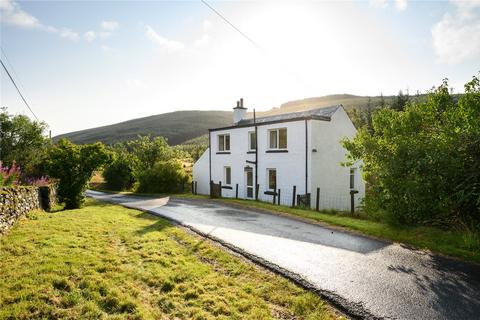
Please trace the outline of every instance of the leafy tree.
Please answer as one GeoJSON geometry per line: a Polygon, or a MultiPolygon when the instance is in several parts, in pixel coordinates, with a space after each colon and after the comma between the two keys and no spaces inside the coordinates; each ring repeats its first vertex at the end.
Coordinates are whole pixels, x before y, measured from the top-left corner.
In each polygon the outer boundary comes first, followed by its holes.
{"type": "Polygon", "coordinates": [[[43,122],[32,121],[27,116],[21,115],[10,115],[5,108],[0,108],[0,161],[7,166],[11,166],[14,161],[20,166],[25,174],[30,174],[35,170],[35,166],[40,162],[42,154],[49,142],[48,138],[44,135],[47,125],[43,122]]]}
{"type": "Polygon", "coordinates": [[[84,192],[95,170],[112,161],[112,156],[102,143],[98,143],[87,145],[76,145],[65,139],[62,139],[48,150],[48,155],[46,161],[46,167],[50,176],[59,179],[58,194],[61,201],[65,202],[65,209],[72,209],[81,207],[84,201],[84,192]]]}
{"type": "Polygon", "coordinates": [[[367,212],[378,213],[391,222],[405,224],[432,224],[445,226],[472,225],[479,225],[480,221],[480,86],[478,77],[474,77],[472,81],[465,85],[465,94],[460,97],[457,104],[449,92],[447,80],[429,94],[427,99],[407,104],[403,112],[398,112],[392,109],[380,109],[373,116],[373,133],[369,133],[366,128],[360,129],[355,139],[343,141],[343,145],[347,149],[349,162],[363,159],[363,172],[369,186],[369,192],[366,203],[367,212]]]}
{"type": "Polygon", "coordinates": [[[408,92],[407,92],[406,96],[405,93],[404,95],[402,90],[400,90],[398,94],[395,98],[391,106],[392,109],[398,111],[404,111],[404,110],[410,99],[408,92]]]}
{"type": "Polygon", "coordinates": [[[114,150],[114,160],[109,164],[105,168],[102,175],[106,181],[107,187],[112,190],[126,190],[130,189],[133,185],[135,181],[134,173],[135,169],[138,165],[138,159],[132,154],[124,150],[118,148],[114,150]]]}
{"type": "Polygon", "coordinates": [[[175,192],[183,191],[184,184],[188,182],[189,178],[181,162],[177,160],[173,159],[168,161],[157,161],[153,167],[140,171],[137,177],[138,181],[138,192],[160,193],[175,192]]]}

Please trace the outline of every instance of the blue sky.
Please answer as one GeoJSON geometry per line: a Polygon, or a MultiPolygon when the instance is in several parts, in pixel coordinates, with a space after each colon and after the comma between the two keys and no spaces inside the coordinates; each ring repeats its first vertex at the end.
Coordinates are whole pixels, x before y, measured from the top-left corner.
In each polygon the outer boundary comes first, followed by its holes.
{"type": "MultiPolygon", "coordinates": [[[[268,109],[290,100],[336,93],[348,93],[361,95],[396,94],[399,89],[424,92],[447,76],[455,91],[462,91],[464,83],[480,70],[480,2],[381,0],[359,2],[281,1],[258,1],[208,2],[258,44],[258,49],[199,1],[113,1],[28,1],[0,0],[2,61],[8,60],[7,66],[12,70],[38,117],[49,124],[53,135],[176,110],[229,110],[238,98],[244,97],[247,108],[268,109]]],[[[3,70],[1,74],[1,106],[7,107],[10,112],[30,115],[3,70]]]]}

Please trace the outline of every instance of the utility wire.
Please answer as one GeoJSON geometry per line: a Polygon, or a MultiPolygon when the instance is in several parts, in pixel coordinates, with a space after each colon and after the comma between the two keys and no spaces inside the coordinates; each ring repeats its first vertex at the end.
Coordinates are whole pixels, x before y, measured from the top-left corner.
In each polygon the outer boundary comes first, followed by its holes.
{"type": "Polygon", "coordinates": [[[261,47],[254,41],[244,33],[232,23],[225,17],[219,12],[210,5],[204,0],[201,0],[201,2],[209,8],[222,19],[227,23],[235,30],[239,33],[256,47],[256,48],[261,49],[261,47]]]}
{"type": "Polygon", "coordinates": [[[17,81],[17,83],[19,87],[24,93],[26,97],[30,96],[28,91],[26,89],[22,82],[13,65],[10,61],[5,51],[1,45],[0,46],[0,50],[3,55],[5,59],[4,61],[6,62],[7,66],[12,73],[12,74],[17,81]]]}
{"type": "Polygon", "coordinates": [[[0,58],[0,63],[1,63],[4,69],[12,82],[20,96],[27,107],[33,115],[38,122],[40,122],[40,121],[28,103],[18,87],[8,70],[2,60],[0,58]]]}

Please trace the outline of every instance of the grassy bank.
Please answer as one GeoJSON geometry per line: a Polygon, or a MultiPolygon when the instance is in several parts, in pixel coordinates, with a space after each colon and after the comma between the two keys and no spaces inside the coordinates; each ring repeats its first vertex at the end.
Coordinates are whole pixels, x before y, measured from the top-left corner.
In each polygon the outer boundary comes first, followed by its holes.
{"type": "Polygon", "coordinates": [[[274,275],[227,253],[209,242],[171,225],[166,221],[138,211],[88,200],[86,208],[52,213],[34,212],[19,222],[5,235],[0,238],[0,319],[24,319],[57,318],[97,319],[101,318],[126,319],[334,319],[340,317],[317,296],[301,289],[279,276],[274,275]]]}

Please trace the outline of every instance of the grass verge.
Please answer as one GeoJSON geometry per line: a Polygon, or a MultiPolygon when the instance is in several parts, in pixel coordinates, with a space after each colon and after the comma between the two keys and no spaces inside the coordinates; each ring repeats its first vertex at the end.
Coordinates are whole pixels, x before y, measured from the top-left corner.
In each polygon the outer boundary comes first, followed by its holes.
{"type": "Polygon", "coordinates": [[[335,319],[341,317],[317,296],[298,287],[282,277],[272,274],[228,253],[207,241],[171,225],[164,220],[142,212],[114,205],[87,200],[87,205],[81,209],[48,213],[37,211],[29,214],[0,239],[0,319],[102,319],[335,319]]]}

